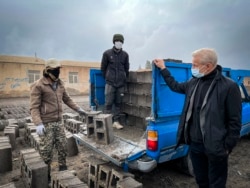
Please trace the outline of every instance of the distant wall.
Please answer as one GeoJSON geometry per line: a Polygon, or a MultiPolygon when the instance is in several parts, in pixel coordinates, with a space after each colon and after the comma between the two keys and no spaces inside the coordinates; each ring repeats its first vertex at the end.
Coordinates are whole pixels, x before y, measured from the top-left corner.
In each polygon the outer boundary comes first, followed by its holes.
{"type": "MultiPolygon", "coordinates": [[[[39,76],[41,79],[42,75],[45,61],[40,59],[38,60],[27,58],[19,57],[21,58],[12,58],[6,59],[6,55],[2,59],[0,55],[0,98],[19,97],[28,97],[30,93],[30,86],[34,83],[30,83],[29,78],[29,72],[30,70],[39,72],[39,76]]],[[[99,68],[101,63],[94,63],[74,62],[75,63],[69,62],[63,62],[62,60],[63,67],[61,70],[60,77],[65,83],[65,87],[70,95],[85,95],[89,93],[89,70],[92,68],[99,68]],[[73,72],[77,73],[77,83],[69,83],[69,72],[73,72]]]]}

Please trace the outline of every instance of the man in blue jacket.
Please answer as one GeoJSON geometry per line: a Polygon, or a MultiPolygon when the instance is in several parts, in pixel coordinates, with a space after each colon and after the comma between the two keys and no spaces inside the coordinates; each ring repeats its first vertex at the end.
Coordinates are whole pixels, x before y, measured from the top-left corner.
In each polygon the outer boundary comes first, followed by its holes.
{"type": "Polygon", "coordinates": [[[240,136],[242,107],[241,102],[241,95],[238,85],[230,79],[222,75],[222,70],[221,66],[217,65],[217,53],[212,49],[205,48],[194,51],[192,54],[192,72],[193,78],[186,82],[179,83],[174,79],[166,68],[163,60],[159,59],[154,60],[155,65],[161,69],[161,73],[165,81],[171,90],[186,95],[185,101],[181,118],[180,119],[177,135],[177,147],[181,144],[186,144],[190,145],[191,159],[193,165],[196,181],[200,188],[225,188],[226,184],[228,167],[228,156],[236,144],[240,136]]]}
{"type": "Polygon", "coordinates": [[[105,113],[111,114],[113,105],[115,106],[115,110],[113,118],[114,122],[112,126],[118,129],[122,129],[124,127],[120,124],[119,120],[120,116],[119,117],[120,112],[122,97],[123,96],[127,78],[129,73],[129,54],[122,49],[123,42],[124,44],[124,39],[123,35],[119,34],[115,34],[113,37],[113,44],[114,44],[113,48],[106,51],[103,54],[101,65],[101,70],[105,79],[106,83],[105,88],[105,113]]]}

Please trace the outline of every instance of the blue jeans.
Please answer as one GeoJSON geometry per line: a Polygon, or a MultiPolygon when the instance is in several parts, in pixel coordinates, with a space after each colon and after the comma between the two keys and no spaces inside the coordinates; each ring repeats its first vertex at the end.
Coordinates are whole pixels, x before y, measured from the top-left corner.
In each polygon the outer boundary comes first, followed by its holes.
{"type": "Polygon", "coordinates": [[[190,154],[195,176],[196,182],[198,184],[199,188],[225,188],[226,186],[227,177],[228,165],[228,155],[226,156],[211,156],[207,155],[203,143],[197,143],[191,142],[190,147],[190,154]]]}

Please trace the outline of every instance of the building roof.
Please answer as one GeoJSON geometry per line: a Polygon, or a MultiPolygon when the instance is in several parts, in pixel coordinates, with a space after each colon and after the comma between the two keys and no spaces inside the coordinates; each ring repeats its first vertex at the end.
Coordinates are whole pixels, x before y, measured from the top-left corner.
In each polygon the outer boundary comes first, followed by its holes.
{"type": "MultiPolygon", "coordinates": [[[[29,64],[36,64],[43,65],[45,64],[45,60],[40,58],[34,57],[17,56],[1,55],[0,56],[0,63],[12,63],[29,64]]],[[[63,66],[71,66],[88,67],[99,68],[100,66],[100,62],[85,62],[79,61],[65,60],[61,60],[62,67],[63,66]]]]}

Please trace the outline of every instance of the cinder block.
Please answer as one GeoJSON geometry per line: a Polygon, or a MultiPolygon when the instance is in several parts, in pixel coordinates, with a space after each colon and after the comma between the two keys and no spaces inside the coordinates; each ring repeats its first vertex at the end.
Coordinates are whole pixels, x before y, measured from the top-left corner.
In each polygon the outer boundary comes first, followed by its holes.
{"type": "Polygon", "coordinates": [[[0,136],[0,144],[6,143],[10,143],[9,137],[7,136],[0,136]]]}
{"type": "Polygon", "coordinates": [[[110,114],[100,114],[94,117],[94,118],[95,138],[97,143],[102,144],[109,144],[114,140],[114,136],[112,124],[112,115],[110,114]]]}
{"type": "Polygon", "coordinates": [[[135,71],[130,71],[129,73],[128,82],[136,83],[137,81],[137,72],[135,71]]]}
{"type": "Polygon", "coordinates": [[[99,166],[104,164],[108,162],[106,162],[104,161],[99,159],[93,158],[91,158],[89,164],[89,169],[88,180],[88,184],[89,188],[96,188],[97,186],[98,176],[99,166]]]}
{"type": "Polygon", "coordinates": [[[43,163],[43,161],[41,157],[39,156],[40,157],[36,157],[30,158],[26,160],[24,160],[23,164],[22,162],[21,171],[22,177],[26,178],[27,180],[27,182],[31,182],[31,175],[32,175],[29,169],[30,167],[31,166],[35,164],[42,163],[43,163]]]}
{"type": "Polygon", "coordinates": [[[87,185],[85,184],[81,181],[80,180],[78,177],[74,176],[73,178],[65,179],[60,180],[59,183],[59,187],[62,188],[67,188],[76,186],[81,185],[87,185]]]}
{"type": "Polygon", "coordinates": [[[12,151],[10,143],[1,143],[0,146],[0,173],[3,173],[8,171],[12,171],[12,151]]]}
{"type": "Polygon", "coordinates": [[[113,168],[108,165],[100,165],[98,175],[97,187],[99,188],[103,187],[101,188],[108,188],[109,184],[110,177],[112,169],[113,168]]]}
{"type": "Polygon", "coordinates": [[[67,131],[65,131],[66,135],[67,143],[67,156],[69,157],[74,156],[78,154],[78,149],[76,141],[74,137],[73,138],[73,134],[67,131]]]}
{"type": "Polygon", "coordinates": [[[83,123],[80,121],[73,119],[66,119],[65,125],[64,126],[66,129],[67,130],[72,133],[78,133],[80,131],[80,127],[83,123]]]}
{"type": "Polygon", "coordinates": [[[32,118],[30,117],[26,117],[25,120],[26,123],[32,123],[32,118]]]}
{"type": "Polygon", "coordinates": [[[16,124],[9,124],[6,128],[12,127],[10,128],[14,127],[15,129],[15,133],[16,137],[19,137],[19,126],[16,124]]]}
{"type": "Polygon", "coordinates": [[[122,169],[117,169],[119,168],[115,169],[113,168],[111,173],[111,177],[109,183],[109,188],[116,188],[117,184],[117,182],[127,177],[131,177],[134,178],[134,175],[130,173],[122,171],[122,169]]]}
{"type": "Polygon", "coordinates": [[[13,128],[7,128],[7,130],[5,126],[4,133],[5,137],[7,135],[9,137],[10,141],[10,143],[13,151],[15,149],[16,145],[15,140],[16,142],[15,138],[16,140],[15,130],[14,126],[13,128]]]}
{"type": "Polygon", "coordinates": [[[94,121],[94,117],[97,116],[97,115],[103,113],[100,111],[89,111],[91,112],[87,112],[85,121],[86,119],[87,131],[87,136],[90,137],[95,136],[95,132],[94,121]]]}
{"type": "Polygon", "coordinates": [[[143,184],[137,181],[133,178],[132,177],[128,177],[126,178],[125,178],[121,180],[118,181],[117,184],[116,188],[143,188],[143,184]]]}
{"type": "Polygon", "coordinates": [[[18,125],[18,121],[15,119],[8,119],[8,123],[9,121],[8,125],[14,124],[18,125]]]}
{"type": "Polygon", "coordinates": [[[67,180],[75,177],[75,176],[71,171],[67,170],[65,171],[53,172],[51,175],[51,184],[52,188],[58,188],[59,186],[59,182],[62,180],[67,179],[67,180]]]}
{"type": "Polygon", "coordinates": [[[149,107],[151,108],[152,100],[152,95],[147,95],[143,94],[145,95],[136,95],[138,96],[137,101],[138,106],[149,107]]]}
{"type": "Polygon", "coordinates": [[[13,183],[15,182],[13,182],[3,185],[1,185],[0,188],[16,188],[15,184],[13,183]]]}
{"type": "Polygon", "coordinates": [[[145,71],[137,71],[137,83],[152,83],[152,71],[147,70],[145,71]]]}
{"type": "Polygon", "coordinates": [[[48,166],[42,161],[40,162],[36,162],[28,165],[28,169],[29,179],[28,183],[31,188],[43,188],[48,187],[48,166]]]}
{"type": "MultiPolygon", "coordinates": [[[[6,126],[8,125],[8,121],[3,119],[2,120],[0,116],[0,131],[3,131],[6,126]]],[[[0,113],[1,113],[1,112],[0,111],[0,113]]]]}

